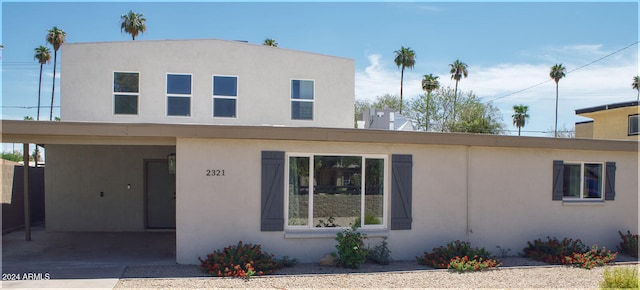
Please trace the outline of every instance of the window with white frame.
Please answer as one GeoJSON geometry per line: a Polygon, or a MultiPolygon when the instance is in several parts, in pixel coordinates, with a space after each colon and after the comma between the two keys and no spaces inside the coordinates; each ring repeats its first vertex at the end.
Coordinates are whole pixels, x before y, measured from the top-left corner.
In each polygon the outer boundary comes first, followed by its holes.
{"type": "Polygon", "coordinates": [[[638,118],[638,114],[634,114],[636,115],[629,115],[628,120],[628,135],[631,136],[635,135],[639,135],[640,119],[638,118]]]}
{"type": "Polygon", "coordinates": [[[355,225],[364,228],[382,228],[386,225],[385,200],[386,156],[354,156],[297,154],[289,154],[287,162],[288,184],[288,191],[286,202],[288,228],[307,228],[348,227],[355,225]]]}
{"type": "Polygon", "coordinates": [[[563,181],[563,199],[602,199],[603,195],[603,163],[564,162],[563,181]]]}
{"type": "Polygon", "coordinates": [[[238,80],[238,76],[213,76],[213,117],[224,117],[235,118],[237,113],[238,80]]]}
{"type": "Polygon", "coordinates": [[[139,93],[139,73],[135,72],[114,72],[114,76],[113,81],[114,81],[113,92],[114,108],[113,112],[117,115],[138,115],[139,93]]]}
{"type": "Polygon", "coordinates": [[[167,116],[190,116],[191,112],[192,79],[192,75],[188,74],[167,74],[166,90],[167,98],[167,116]]]}
{"type": "Polygon", "coordinates": [[[292,120],[313,120],[314,94],[314,80],[291,80],[291,116],[292,120]]]}

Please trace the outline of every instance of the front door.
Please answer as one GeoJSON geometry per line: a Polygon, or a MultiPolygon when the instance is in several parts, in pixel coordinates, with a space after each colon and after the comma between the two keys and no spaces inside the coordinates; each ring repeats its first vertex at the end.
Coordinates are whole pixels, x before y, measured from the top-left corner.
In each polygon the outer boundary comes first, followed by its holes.
{"type": "Polygon", "coordinates": [[[145,160],[146,198],[146,227],[149,229],[175,229],[176,225],[176,188],[175,175],[169,175],[168,170],[168,164],[167,160],[145,160]]]}

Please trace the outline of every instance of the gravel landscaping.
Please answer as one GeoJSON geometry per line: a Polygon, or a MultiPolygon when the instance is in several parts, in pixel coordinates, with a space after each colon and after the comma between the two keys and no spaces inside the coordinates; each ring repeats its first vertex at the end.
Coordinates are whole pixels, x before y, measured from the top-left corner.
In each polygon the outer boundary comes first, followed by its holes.
{"type": "MultiPolygon", "coordinates": [[[[414,261],[395,261],[389,265],[363,264],[360,269],[350,269],[321,266],[315,263],[302,263],[290,268],[282,269],[273,275],[256,277],[247,280],[238,278],[220,278],[207,276],[195,265],[150,266],[128,267],[115,288],[284,288],[487,288],[598,288],[605,267],[598,267],[591,270],[564,266],[552,266],[529,259],[517,257],[502,258],[504,266],[498,269],[479,272],[459,273],[447,270],[432,269],[418,264],[414,261]]],[[[632,267],[638,270],[638,261],[632,257],[618,256],[617,264],[609,267],[632,267]]]]}

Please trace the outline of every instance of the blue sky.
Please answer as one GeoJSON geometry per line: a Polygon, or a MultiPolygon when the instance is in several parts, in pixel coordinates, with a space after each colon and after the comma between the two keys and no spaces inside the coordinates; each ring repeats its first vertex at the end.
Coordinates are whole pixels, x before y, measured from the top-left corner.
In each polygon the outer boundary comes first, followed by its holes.
{"type": "MultiPolygon", "coordinates": [[[[2,119],[22,119],[25,115],[36,116],[36,109],[11,107],[34,107],[37,102],[39,64],[33,58],[33,49],[45,43],[46,30],[56,25],[67,33],[67,42],[130,41],[130,36],[120,32],[120,15],[131,10],[144,14],[147,20],[147,31],[136,40],[217,38],[231,40],[243,40],[260,45],[265,38],[275,38],[280,47],[355,59],[355,99],[373,99],[386,93],[399,94],[400,71],[393,62],[393,52],[403,46],[412,48],[416,54],[416,66],[405,72],[405,99],[419,95],[422,75],[432,73],[440,77],[441,86],[455,86],[449,75],[449,64],[458,59],[468,64],[469,77],[460,81],[459,89],[474,92],[485,101],[492,101],[501,111],[506,128],[518,132],[511,122],[512,106],[518,104],[529,104],[531,117],[523,135],[548,136],[540,131],[552,130],[554,125],[555,83],[549,79],[549,67],[561,62],[570,73],[559,83],[559,127],[572,128],[575,122],[587,119],[576,117],[573,110],[602,104],[635,100],[637,93],[631,88],[632,78],[638,74],[638,43],[639,36],[638,25],[638,1],[611,3],[581,2],[346,2],[305,3],[295,2],[261,2],[243,3],[209,2],[178,3],[174,2],[65,2],[2,2],[2,119]],[[571,71],[604,57],[605,58],[578,70],[571,71]],[[532,89],[518,91],[540,83],[532,89]]],[[[50,102],[53,63],[44,67],[42,94],[44,107],[50,102]]],[[[60,104],[59,85],[56,85],[56,105],[60,104]]],[[[47,107],[40,112],[47,120],[49,111],[47,107]]],[[[59,109],[54,109],[54,115],[59,116],[59,109]]]]}

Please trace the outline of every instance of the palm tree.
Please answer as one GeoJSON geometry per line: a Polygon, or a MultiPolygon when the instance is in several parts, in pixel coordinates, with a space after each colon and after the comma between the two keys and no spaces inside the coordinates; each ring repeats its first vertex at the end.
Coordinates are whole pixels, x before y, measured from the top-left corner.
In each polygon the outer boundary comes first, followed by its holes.
{"type": "Polygon", "coordinates": [[[457,99],[458,85],[459,81],[464,77],[465,79],[468,75],[468,65],[465,63],[461,62],[457,59],[451,64],[450,65],[450,69],[451,79],[454,79],[456,81],[454,94],[453,115],[453,119],[455,122],[456,114],[456,107],[457,99]]]}
{"type": "Polygon", "coordinates": [[[268,38],[266,40],[265,38],[263,45],[275,47],[278,47],[278,44],[274,39],[268,38]]]}
{"type": "Polygon", "coordinates": [[[41,93],[42,76],[43,66],[45,64],[49,63],[51,58],[50,52],[51,52],[49,48],[45,46],[40,46],[34,49],[35,52],[34,59],[37,59],[40,65],[39,84],[38,96],[37,103],[37,120],[39,120],[40,116],[41,93]]]}
{"type": "Polygon", "coordinates": [[[522,105],[514,105],[513,107],[514,113],[512,116],[513,120],[513,124],[518,127],[518,136],[522,135],[521,134],[521,128],[525,126],[526,122],[529,117],[528,112],[529,107],[521,104],[522,105]]]}
{"type": "Polygon", "coordinates": [[[440,77],[430,74],[429,75],[425,75],[423,76],[422,85],[422,89],[427,92],[426,102],[425,125],[425,129],[426,133],[428,131],[429,119],[429,106],[430,96],[432,91],[438,89],[440,86],[438,79],[440,77]]]}
{"type": "Polygon", "coordinates": [[[558,109],[558,84],[559,80],[565,76],[565,74],[566,68],[561,65],[563,64],[555,64],[555,65],[551,67],[550,73],[550,77],[555,81],[556,85],[556,94],[555,115],[555,122],[554,133],[554,137],[557,137],[557,131],[558,109]]]}
{"type": "Polygon", "coordinates": [[[637,101],[640,101],[640,85],[639,87],[640,79],[640,75],[633,77],[633,79],[632,88],[638,91],[638,94],[637,101]]]}
{"type": "Polygon", "coordinates": [[[128,33],[132,36],[132,40],[135,40],[136,36],[140,33],[144,33],[146,30],[146,23],[145,25],[146,20],[142,14],[131,11],[129,13],[121,15],[121,31],[128,33]]]}
{"type": "Polygon", "coordinates": [[[54,52],[53,80],[53,84],[51,101],[50,114],[50,122],[53,118],[53,114],[54,96],[55,90],[56,74],[57,52],[62,44],[66,41],[66,33],[62,30],[54,26],[52,29],[48,30],[48,33],[46,37],[46,41],[53,46],[54,52]]]}
{"type": "Polygon", "coordinates": [[[401,46],[401,50],[394,51],[395,57],[394,61],[398,68],[401,68],[401,76],[400,99],[400,114],[402,114],[403,96],[403,82],[404,68],[408,68],[412,69],[415,64],[415,52],[407,47],[401,46]]]}

